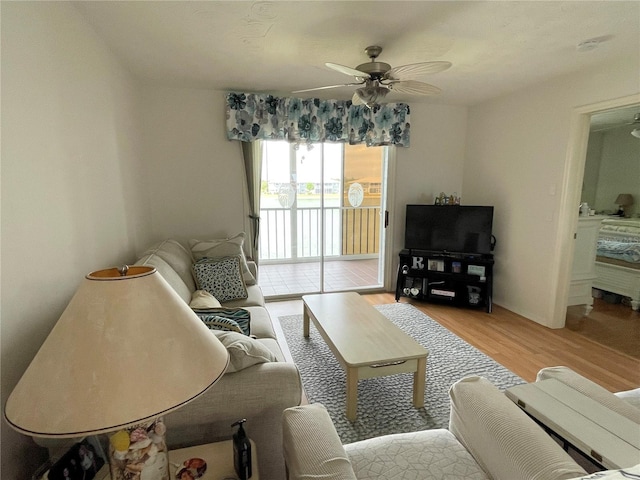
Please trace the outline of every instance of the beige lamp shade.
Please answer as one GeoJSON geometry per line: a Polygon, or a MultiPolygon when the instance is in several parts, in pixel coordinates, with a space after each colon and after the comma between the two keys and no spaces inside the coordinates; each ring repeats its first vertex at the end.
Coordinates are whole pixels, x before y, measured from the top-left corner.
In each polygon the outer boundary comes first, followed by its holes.
{"type": "Polygon", "coordinates": [[[27,435],[41,437],[75,437],[112,431],[149,420],[177,409],[204,392],[222,376],[230,360],[227,350],[154,268],[133,266],[123,277],[116,268],[90,273],[83,281],[74,296],[10,396],[5,407],[5,418],[13,428],[27,435]]]}
{"type": "Polygon", "coordinates": [[[627,193],[623,193],[618,195],[615,201],[615,204],[620,205],[626,206],[633,205],[634,203],[632,194],[627,193]]]}

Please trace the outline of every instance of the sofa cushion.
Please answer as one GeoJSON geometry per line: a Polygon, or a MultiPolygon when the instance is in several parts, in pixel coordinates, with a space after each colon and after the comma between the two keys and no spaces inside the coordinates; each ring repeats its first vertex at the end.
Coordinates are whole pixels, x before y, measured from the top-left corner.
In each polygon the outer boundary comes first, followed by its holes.
{"type": "Polygon", "coordinates": [[[250,285],[246,287],[247,293],[247,297],[243,299],[238,299],[225,301],[221,301],[224,307],[250,307],[248,306],[264,307],[265,303],[264,296],[261,289],[258,285],[250,285]]]}
{"type": "Polygon", "coordinates": [[[320,404],[312,404],[286,409],[283,413],[283,441],[285,462],[289,475],[289,480],[326,479],[335,480],[356,480],[351,464],[325,407],[320,404]]]}
{"type": "Polygon", "coordinates": [[[193,266],[194,274],[198,288],[208,291],[221,302],[237,299],[245,299],[249,296],[242,276],[240,265],[241,260],[239,256],[212,259],[214,258],[204,258],[197,261],[193,266]]]}
{"type": "Polygon", "coordinates": [[[276,339],[268,338],[257,338],[256,341],[260,342],[264,347],[270,350],[279,362],[285,362],[290,361],[288,362],[294,363],[292,359],[288,359],[285,357],[280,345],[276,339]]]}
{"type": "Polygon", "coordinates": [[[154,254],[149,254],[139,259],[134,265],[150,266],[154,267],[167,282],[188,305],[191,299],[192,291],[184,282],[174,269],[164,260],[160,257],[154,254]]]}
{"type": "Polygon", "coordinates": [[[191,268],[194,260],[190,251],[177,241],[172,239],[167,239],[148,249],[142,256],[155,254],[161,258],[169,265],[173,268],[183,281],[190,291],[194,291],[196,288],[191,268]]]}
{"type": "Polygon", "coordinates": [[[637,423],[640,423],[640,409],[634,406],[632,402],[626,401],[610,392],[601,386],[565,366],[556,366],[541,369],[537,375],[536,381],[554,378],[596,401],[617,413],[637,423]]]}
{"type": "Polygon", "coordinates": [[[220,308],[221,306],[220,302],[209,292],[205,290],[196,290],[192,295],[189,305],[192,309],[196,310],[205,309],[216,308],[220,308]]]}
{"type": "Polygon", "coordinates": [[[273,323],[266,308],[255,306],[242,307],[249,312],[251,319],[251,335],[260,338],[266,338],[277,339],[273,323]]]}
{"type": "Polygon", "coordinates": [[[450,432],[444,429],[436,429],[409,433],[393,434],[352,443],[344,446],[358,480],[375,479],[406,479],[439,478],[485,480],[490,479],[470,454],[450,432]]]}
{"type": "Polygon", "coordinates": [[[256,284],[256,280],[248,267],[245,254],[243,247],[244,244],[245,234],[242,232],[233,237],[225,239],[216,239],[203,241],[194,239],[189,242],[193,257],[196,261],[205,258],[216,258],[240,255],[241,259],[242,272],[246,285],[252,285],[256,284]]]}
{"type": "Polygon", "coordinates": [[[248,337],[240,333],[233,332],[213,331],[215,335],[228,350],[230,357],[230,363],[225,373],[231,373],[236,372],[257,364],[278,361],[272,352],[258,341],[250,337],[248,337]]]}

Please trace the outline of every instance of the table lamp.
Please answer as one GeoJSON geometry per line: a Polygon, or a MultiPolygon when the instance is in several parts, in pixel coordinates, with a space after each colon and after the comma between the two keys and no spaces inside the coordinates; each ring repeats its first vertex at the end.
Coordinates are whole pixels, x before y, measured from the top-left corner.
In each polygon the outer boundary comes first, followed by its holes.
{"type": "Polygon", "coordinates": [[[206,391],[224,374],[230,359],[227,350],[153,267],[133,266],[96,271],[87,275],[6,402],[4,414],[7,421],[14,429],[29,436],[51,438],[72,438],[107,433],[109,438],[109,457],[112,479],[137,478],[168,480],[170,476],[164,426],[161,416],[179,408],[206,391]]]}
{"type": "Polygon", "coordinates": [[[628,206],[633,205],[634,201],[632,195],[628,193],[621,193],[616,197],[615,203],[619,205],[619,209],[617,215],[621,216],[625,216],[625,207],[628,206]]]}

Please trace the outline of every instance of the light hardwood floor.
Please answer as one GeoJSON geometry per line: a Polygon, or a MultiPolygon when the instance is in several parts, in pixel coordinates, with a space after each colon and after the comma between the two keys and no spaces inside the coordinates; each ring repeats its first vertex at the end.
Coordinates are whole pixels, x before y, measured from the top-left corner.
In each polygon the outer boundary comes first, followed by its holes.
{"type": "MultiPolygon", "coordinates": [[[[445,305],[439,305],[402,298],[401,302],[410,303],[454,333],[527,381],[534,381],[537,372],[543,367],[565,365],[613,392],[640,387],[640,360],[595,342],[575,331],[568,328],[558,329],[549,329],[496,305],[491,314],[479,310],[461,309],[445,305]]],[[[267,307],[274,320],[283,315],[302,314],[302,300],[292,300],[280,302],[268,302],[267,307]]],[[[393,293],[363,294],[371,305],[396,303],[393,293]]]]}
{"type": "Polygon", "coordinates": [[[572,306],[567,309],[566,327],[598,343],[603,343],[619,351],[640,360],[640,311],[634,311],[630,306],[621,303],[611,304],[600,298],[595,298],[592,311],[585,318],[583,306],[572,306]]]}

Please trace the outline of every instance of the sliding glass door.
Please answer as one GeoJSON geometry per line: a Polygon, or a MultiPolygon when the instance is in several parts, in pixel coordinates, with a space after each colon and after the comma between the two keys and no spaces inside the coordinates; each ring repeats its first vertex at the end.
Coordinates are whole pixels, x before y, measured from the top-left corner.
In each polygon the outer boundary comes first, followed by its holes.
{"type": "Polygon", "coordinates": [[[333,143],[296,146],[285,142],[265,141],[263,145],[260,221],[260,282],[267,297],[288,296],[310,293],[378,288],[382,285],[385,206],[386,147],[370,148],[333,143]]]}

